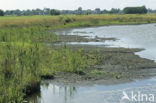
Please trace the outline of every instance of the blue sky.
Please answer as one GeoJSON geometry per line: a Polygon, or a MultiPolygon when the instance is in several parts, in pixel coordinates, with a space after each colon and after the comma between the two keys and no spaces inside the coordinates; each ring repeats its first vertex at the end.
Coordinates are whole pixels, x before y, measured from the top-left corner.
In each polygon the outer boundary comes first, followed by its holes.
{"type": "Polygon", "coordinates": [[[41,9],[46,7],[51,8],[63,10],[61,9],[68,9],[72,10],[76,9],[80,6],[84,9],[92,9],[99,8],[104,9],[117,8],[121,8],[121,9],[127,6],[139,6],[146,5],[147,9],[148,8],[156,9],[156,0],[0,0],[0,9],[6,10],[9,9],[22,9],[20,10],[26,9],[30,9],[41,8],[41,9]]]}

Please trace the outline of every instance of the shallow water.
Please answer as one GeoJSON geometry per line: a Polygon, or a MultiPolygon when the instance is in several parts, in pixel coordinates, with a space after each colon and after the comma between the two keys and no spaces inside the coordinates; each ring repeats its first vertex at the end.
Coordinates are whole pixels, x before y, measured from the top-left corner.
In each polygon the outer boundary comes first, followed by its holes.
{"type": "MultiPolygon", "coordinates": [[[[41,87],[41,92],[34,96],[28,99],[34,103],[156,103],[156,77],[151,77],[153,78],[148,78],[140,80],[135,80],[130,82],[122,83],[113,83],[108,85],[104,84],[84,85],[79,85],[68,83],[58,83],[55,81],[43,81],[41,87]],[[123,95],[123,91],[125,91],[131,100],[130,101],[126,100],[121,100],[121,99],[123,95]],[[139,94],[146,94],[148,98],[143,98],[143,101],[138,102],[139,98],[139,94]],[[149,101],[149,95],[152,94],[155,96],[155,102],[153,101],[149,101]],[[137,101],[131,99],[132,93],[137,95],[137,101]]],[[[137,48],[143,48],[146,50],[136,53],[136,54],[144,58],[146,58],[151,59],[156,61],[156,29],[155,24],[146,24],[144,25],[134,25],[114,26],[94,27],[88,28],[70,29],[57,32],[57,34],[72,35],[77,35],[88,36],[89,38],[100,37],[114,37],[120,40],[115,41],[93,42],[80,42],[82,43],[75,42],[69,43],[72,45],[80,44],[85,45],[99,45],[111,47],[116,47],[137,48]]],[[[156,72],[153,72],[156,70],[156,69],[153,69],[154,71],[150,70],[151,74],[156,72]]]]}
{"type": "MultiPolygon", "coordinates": [[[[121,100],[121,99],[123,95],[123,91],[127,93],[130,98],[131,98],[131,92],[134,92],[134,94],[138,94],[139,92],[142,94],[147,94],[147,96],[151,94],[154,94],[152,95],[156,96],[156,84],[155,86],[156,81],[156,77],[154,77],[154,78],[142,80],[137,80],[134,82],[112,85],[96,85],[98,84],[92,85],[77,85],[65,83],[59,83],[52,81],[43,81],[43,83],[41,86],[41,94],[37,94],[39,95],[34,98],[29,99],[34,103],[140,103],[140,102],[135,102],[137,101],[132,102],[124,100],[121,100]]],[[[148,102],[144,101],[146,102],[141,102],[142,103],[156,103],[154,102],[148,102]]],[[[156,98],[155,99],[156,101],[156,98]]]]}
{"type": "Polygon", "coordinates": [[[99,37],[106,38],[115,38],[119,39],[115,41],[111,40],[109,42],[109,40],[101,42],[84,42],[80,43],[76,42],[68,43],[70,44],[74,44],[74,45],[78,44],[91,45],[100,45],[112,47],[118,47],[135,48],[144,48],[145,50],[141,52],[137,53],[139,55],[144,58],[149,58],[147,59],[155,60],[156,62],[156,26],[155,26],[156,24],[145,24],[143,25],[131,25],[113,26],[93,27],[85,28],[73,29],[69,29],[57,32],[56,32],[57,34],[68,35],[74,35],[87,36],[91,38],[99,37]]]}

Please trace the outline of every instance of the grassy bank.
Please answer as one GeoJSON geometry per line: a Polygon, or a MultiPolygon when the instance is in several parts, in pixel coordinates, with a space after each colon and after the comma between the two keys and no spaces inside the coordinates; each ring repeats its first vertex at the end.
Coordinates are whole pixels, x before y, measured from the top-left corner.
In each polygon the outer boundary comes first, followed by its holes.
{"type": "Polygon", "coordinates": [[[91,61],[84,56],[81,50],[74,52],[69,49],[65,47],[63,47],[59,50],[52,49],[48,49],[46,42],[51,43],[52,43],[58,38],[52,33],[46,32],[46,29],[43,27],[33,27],[28,28],[22,27],[24,28],[11,28],[1,29],[0,31],[1,37],[0,42],[1,40],[0,49],[0,81],[1,79],[0,88],[0,101],[3,103],[21,102],[25,94],[30,94],[31,92],[35,92],[36,89],[41,79],[41,77],[52,76],[55,72],[55,74],[61,71],[68,72],[73,72],[85,69],[91,64],[91,61]]]}
{"type": "Polygon", "coordinates": [[[70,49],[64,46],[60,48],[62,49],[56,50],[54,49],[52,43],[56,41],[58,37],[51,32],[48,32],[48,29],[44,27],[34,26],[32,27],[9,27],[1,28],[0,31],[0,81],[1,79],[0,86],[0,101],[3,103],[20,103],[26,95],[28,95],[35,91],[39,89],[38,87],[42,76],[42,78],[45,78],[50,77],[60,72],[73,72],[80,71],[84,69],[87,69],[89,65],[92,65],[92,60],[88,58],[83,54],[83,50],[79,50],[74,52],[70,49]],[[48,48],[47,43],[51,43],[51,48],[52,49],[48,48]]]}
{"type": "MultiPolygon", "coordinates": [[[[111,54],[107,55],[93,50],[93,52],[87,52],[83,49],[72,50],[64,45],[59,49],[55,49],[53,45],[54,42],[58,41],[58,37],[52,32],[48,32],[52,29],[57,29],[75,27],[98,26],[102,25],[119,24],[135,24],[148,23],[152,23],[156,22],[156,15],[154,14],[147,15],[91,15],[85,16],[81,15],[77,16],[76,15],[64,16],[33,16],[23,17],[25,16],[19,17],[0,17],[0,81],[1,79],[0,86],[0,102],[5,103],[18,103],[22,102],[24,97],[28,94],[28,95],[37,90],[42,77],[43,78],[52,78],[53,75],[56,75],[62,72],[73,73],[79,74],[84,73],[81,71],[88,71],[88,68],[90,68],[101,63],[106,63],[110,61],[105,62],[106,59],[112,60],[113,59],[111,54]],[[51,44],[50,47],[46,44],[51,44]]],[[[92,69],[90,70],[91,75],[97,74],[101,74],[106,73],[92,69]]],[[[121,65],[126,65],[125,63],[121,65]]]]}
{"type": "Polygon", "coordinates": [[[156,21],[156,14],[151,14],[139,15],[133,14],[135,15],[115,15],[111,14],[113,15],[69,15],[63,16],[65,15],[57,16],[21,16],[15,17],[17,16],[11,16],[0,17],[0,27],[5,26],[3,27],[12,26],[12,27],[19,26],[41,26],[50,27],[54,29],[59,28],[79,27],[94,26],[106,25],[117,24],[115,25],[122,24],[134,24],[151,23],[155,23],[156,21]]]}

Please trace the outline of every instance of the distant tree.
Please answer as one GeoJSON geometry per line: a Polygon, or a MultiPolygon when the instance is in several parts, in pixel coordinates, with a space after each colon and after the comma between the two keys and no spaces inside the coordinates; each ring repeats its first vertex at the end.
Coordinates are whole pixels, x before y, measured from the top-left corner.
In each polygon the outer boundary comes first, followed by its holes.
{"type": "Polygon", "coordinates": [[[18,9],[14,11],[14,14],[18,16],[22,15],[21,14],[21,11],[18,9]]]}
{"type": "Polygon", "coordinates": [[[147,13],[156,13],[156,10],[153,10],[149,8],[147,11],[149,12],[147,13]]]}
{"type": "Polygon", "coordinates": [[[0,16],[4,16],[4,11],[2,10],[0,10],[0,16]]]}
{"type": "Polygon", "coordinates": [[[113,8],[108,12],[111,14],[116,14],[120,12],[120,9],[113,8]]]}
{"type": "Polygon", "coordinates": [[[38,8],[34,11],[36,11],[37,15],[43,15],[44,13],[42,12],[44,11],[38,8]]]}
{"type": "Polygon", "coordinates": [[[24,15],[50,15],[48,14],[54,15],[58,15],[62,14],[64,15],[69,14],[67,15],[71,14],[75,14],[79,15],[86,14],[84,15],[95,14],[108,14],[108,13],[112,14],[123,13],[124,10],[124,13],[128,14],[135,13],[133,14],[137,13],[141,13],[140,14],[149,12],[150,13],[156,13],[156,10],[149,9],[147,10],[145,6],[141,6],[143,7],[128,7],[123,10],[117,9],[118,8],[113,8],[110,10],[100,10],[100,8],[96,8],[95,10],[87,9],[89,10],[83,10],[82,7],[80,7],[76,10],[57,10],[48,8],[40,9],[39,8],[30,10],[6,10],[4,13],[1,9],[1,14],[10,15],[15,15],[19,16],[24,15]]]}
{"type": "Polygon", "coordinates": [[[10,15],[10,11],[8,10],[6,10],[5,13],[5,15],[10,15]]]}
{"type": "Polygon", "coordinates": [[[110,12],[109,11],[105,9],[101,11],[102,14],[106,14],[110,12]]]}
{"type": "Polygon", "coordinates": [[[147,12],[147,10],[145,6],[141,6],[143,7],[128,7],[124,8],[123,12],[126,14],[146,14],[147,12]]]}
{"type": "Polygon", "coordinates": [[[92,14],[92,10],[88,9],[88,11],[87,9],[85,14],[87,15],[92,14]]]}
{"type": "Polygon", "coordinates": [[[78,11],[82,11],[82,7],[80,7],[79,6],[78,11]]]}
{"type": "Polygon", "coordinates": [[[51,15],[60,15],[60,11],[59,10],[51,9],[50,12],[51,15]]]}
{"type": "Polygon", "coordinates": [[[43,9],[44,15],[49,15],[50,13],[50,8],[45,8],[43,9]]]}
{"type": "Polygon", "coordinates": [[[82,7],[79,7],[78,10],[78,14],[81,15],[83,10],[82,11],[82,7]]]}
{"type": "Polygon", "coordinates": [[[96,8],[95,10],[96,14],[101,14],[101,12],[100,8],[96,8]]]}

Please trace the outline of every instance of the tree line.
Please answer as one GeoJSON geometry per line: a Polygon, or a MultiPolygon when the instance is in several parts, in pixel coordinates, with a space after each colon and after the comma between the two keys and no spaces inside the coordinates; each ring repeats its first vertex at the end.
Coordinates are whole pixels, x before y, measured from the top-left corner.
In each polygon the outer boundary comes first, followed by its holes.
{"type": "Polygon", "coordinates": [[[147,12],[147,10],[145,6],[141,6],[143,7],[128,7],[124,8],[123,12],[126,14],[137,14],[135,13],[140,14],[146,14],[147,12]]]}
{"type": "Polygon", "coordinates": [[[0,10],[0,16],[9,15],[21,16],[25,15],[23,16],[30,15],[66,15],[66,14],[68,15],[73,14],[82,15],[97,14],[137,14],[152,13],[156,13],[156,10],[148,9],[147,10],[145,6],[140,6],[142,7],[127,7],[122,10],[117,8],[113,8],[110,10],[105,10],[107,9],[102,10],[99,8],[94,9],[96,10],[87,9],[89,10],[83,10],[82,7],[80,7],[76,10],[59,10],[47,8],[41,9],[24,10],[18,10],[20,9],[14,10],[5,10],[7,11],[0,10]]]}

